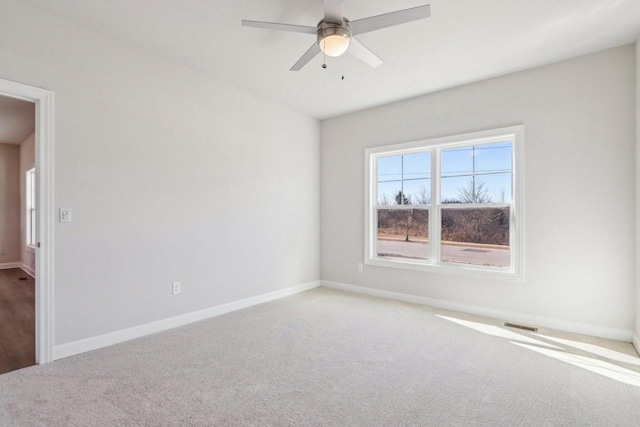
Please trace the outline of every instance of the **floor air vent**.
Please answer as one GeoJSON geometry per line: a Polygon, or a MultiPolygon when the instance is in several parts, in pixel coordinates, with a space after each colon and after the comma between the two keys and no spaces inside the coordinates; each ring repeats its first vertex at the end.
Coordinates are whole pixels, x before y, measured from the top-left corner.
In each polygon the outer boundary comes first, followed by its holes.
{"type": "Polygon", "coordinates": [[[533,332],[537,332],[538,330],[538,328],[521,325],[507,322],[505,322],[504,325],[506,327],[510,327],[525,330],[533,332]]]}

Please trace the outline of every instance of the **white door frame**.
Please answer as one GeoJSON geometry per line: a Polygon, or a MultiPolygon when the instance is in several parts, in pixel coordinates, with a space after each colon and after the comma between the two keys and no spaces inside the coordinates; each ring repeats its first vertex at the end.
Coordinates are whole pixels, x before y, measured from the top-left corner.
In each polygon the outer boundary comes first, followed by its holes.
{"type": "Polygon", "coordinates": [[[0,79],[0,95],[35,102],[35,150],[36,172],[36,233],[37,247],[35,253],[36,262],[35,303],[36,364],[45,364],[53,361],[53,304],[54,262],[53,227],[54,223],[53,184],[54,114],[54,92],[6,80],[0,79]]]}

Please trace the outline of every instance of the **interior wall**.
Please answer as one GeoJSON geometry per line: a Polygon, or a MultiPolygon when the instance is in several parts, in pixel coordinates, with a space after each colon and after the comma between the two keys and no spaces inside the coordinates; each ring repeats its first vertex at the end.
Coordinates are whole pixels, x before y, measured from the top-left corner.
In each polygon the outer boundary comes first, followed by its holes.
{"type": "Polygon", "coordinates": [[[33,133],[20,144],[20,231],[20,253],[23,266],[30,273],[35,275],[35,250],[27,247],[26,242],[26,172],[35,166],[35,134],[33,133]]]}
{"type": "Polygon", "coordinates": [[[455,304],[480,313],[520,313],[537,322],[595,334],[630,339],[634,320],[634,230],[634,123],[635,119],[634,64],[635,48],[630,45],[562,62],[323,121],[321,125],[321,254],[321,276],[322,280],[427,298],[449,306],[455,304]],[[364,148],[525,124],[525,200],[524,279],[522,283],[371,266],[366,265],[360,274],[356,264],[364,260],[364,148]]]}
{"type": "Polygon", "coordinates": [[[55,223],[55,285],[54,289],[55,345],[59,345],[319,280],[319,121],[237,89],[220,81],[106,37],[13,0],[0,1],[0,77],[55,91],[55,208],[72,208],[72,223],[55,223]],[[182,294],[173,296],[171,290],[173,281],[182,282],[182,294]]]}
{"type": "Polygon", "coordinates": [[[19,191],[20,187],[19,176],[20,149],[18,145],[0,143],[0,267],[5,264],[19,263],[21,259],[20,252],[20,195],[19,191]]]}

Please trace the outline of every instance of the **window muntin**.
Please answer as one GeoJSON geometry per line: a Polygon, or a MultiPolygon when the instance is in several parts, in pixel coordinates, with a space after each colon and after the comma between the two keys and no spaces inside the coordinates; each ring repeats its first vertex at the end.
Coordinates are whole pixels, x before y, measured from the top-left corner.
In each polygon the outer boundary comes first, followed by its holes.
{"type": "Polygon", "coordinates": [[[376,193],[379,206],[408,205],[415,205],[430,204],[426,200],[430,200],[431,156],[430,152],[415,153],[382,157],[377,158],[377,180],[376,193]]]}
{"type": "Polygon", "coordinates": [[[523,196],[518,190],[520,165],[517,155],[523,144],[523,127],[516,127],[499,130],[366,150],[369,188],[366,215],[366,263],[370,264],[415,269],[449,271],[476,274],[497,274],[501,277],[522,277],[522,250],[518,247],[522,240],[522,229],[516,229],[516,213],[521,214],[520,204],[523,196]]]}
{"type": "Polygon", "coordinates": [[[26,172],[26,178],[25,182],[26,186],[26,204],[25,208],[26,216],[26,245],[31,248],[35,248],[36,244],[36,178],[35,167],[26,172]]]}

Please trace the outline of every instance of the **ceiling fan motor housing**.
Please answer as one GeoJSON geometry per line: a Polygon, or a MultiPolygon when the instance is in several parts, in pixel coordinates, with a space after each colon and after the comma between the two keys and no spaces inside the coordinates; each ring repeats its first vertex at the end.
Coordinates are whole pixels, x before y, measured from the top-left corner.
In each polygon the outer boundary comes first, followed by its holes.
{"type": "Polygon", "coordinates": [[[317,24],[317,42],[323,52],[328,56],[332,56],[334,57],[342,55],[347,49],[350,43],[351,37],[351,30],[349,22],[346,18],[343,18],[342,24],[335,23],[322,20],[317,24]]]}

